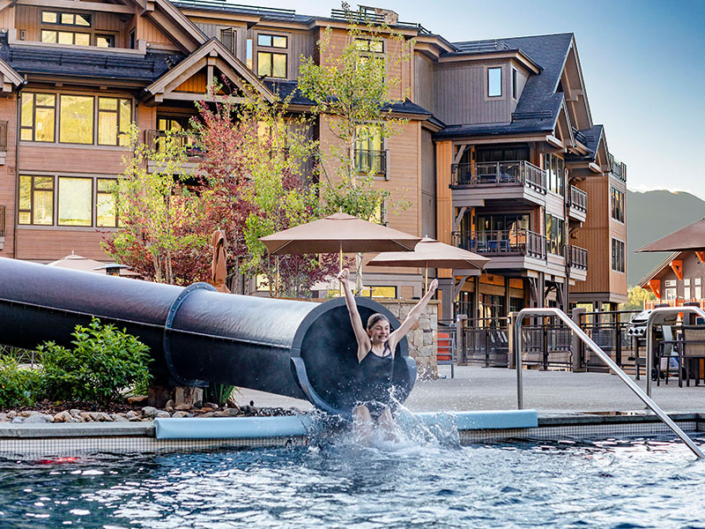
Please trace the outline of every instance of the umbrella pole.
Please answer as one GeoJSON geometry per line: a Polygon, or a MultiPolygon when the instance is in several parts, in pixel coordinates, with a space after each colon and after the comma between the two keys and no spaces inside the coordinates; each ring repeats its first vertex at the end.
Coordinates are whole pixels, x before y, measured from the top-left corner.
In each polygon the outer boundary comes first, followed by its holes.
{"type": "MultiPolygon", "coordinates": [[[[342,239],[340,242],[339,263],[339,271],[342,272],[343,268],[343,256],[342,243],[342,239]]],[[[341,284],[339,285],[340,291],[340,296],[342,297],[344,292],[343,290],[343,286],[342,279],[339,283],[341,284]]]]}
{"type": "Polygon", "coordinates": [[[428,292],[428,265],[426,265],[425,268],[425,289],[424,294],[428,292]]]}

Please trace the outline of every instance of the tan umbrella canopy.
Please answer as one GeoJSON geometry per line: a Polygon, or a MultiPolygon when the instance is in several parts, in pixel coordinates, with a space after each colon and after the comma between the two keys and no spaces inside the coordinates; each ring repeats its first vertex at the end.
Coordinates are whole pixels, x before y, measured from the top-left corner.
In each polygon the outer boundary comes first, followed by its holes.
{"type": "Polygon", "coordinates": [[[428,268],[442,268],[461,269],[482,270],[490,259],[468,251],[443,243],[431,238],[425,237],[416,245],[413,252],[395,252],[381,253],[369,262],[369,266],[408,267],[422,267],[426,269],[426,283],[428,283],[428,268]]]}
{"type": "Polygon", "coordinates": [[[705,218],[688,226],[663,237],[635,251],[638,252],[675,252],[692,251],[701,253],[705,251],[705,218]]]}
{"type": "Polygon", "coordinates": [[[420,238],[386,227],[359,219],[353,216],[343,213],[337,213],[322,219],[301,225],[264,237],[260,238],[272,255],[319,253],[333,253],[338,252],[345,253],[368,252],[411,251],[420,240],[420,238]]]}
{"type": "Polygon", "coordinates": [[[209,283],[215,287],[217,291],[224,293],[231,293],[225,284],[227,274],[225,244],[225,234],[223,230],[217,230],[212,234],[213,256],[211,270],[211,275],[209,283]]]}
{"type": "Polygon", "coordinates": [[[127,266],[114,263],[107,264],[72,253],[72,254],[54,262],[48,263],[48,266],[53,266],[80,271],[103,274],[107,274],[109,268],[119,268],[121,276],[139,276],[138,273],[127,270],[127,266]]]}

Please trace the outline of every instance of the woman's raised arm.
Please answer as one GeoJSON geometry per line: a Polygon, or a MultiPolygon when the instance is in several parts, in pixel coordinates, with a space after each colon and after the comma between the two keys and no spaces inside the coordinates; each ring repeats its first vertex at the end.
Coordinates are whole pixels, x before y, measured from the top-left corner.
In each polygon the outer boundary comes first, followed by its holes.
{"type": "Polygon", "coordinates": [[[352,325],[358,346],[358,361],[363,360],[360,356],[365,354],[369,350],[371,346],[369,338],[365,330],[352,292],[349,285],[349,271],[346,267],[338,274],[337,278],[342,284],[345,297],[346,305],[348,309],[352,325]]]}
{"type": "Polygon", "coordinates": [[[425,308],[438,287],[438,282],[435,278],[429,286],[428,290],[422,299],[413,307],[408,316],[397,330],[394,331],[389,337],[389,345],[393,355],[397,345],[406,334],[410,331],[412,327],[419,319],[425,308]]]}

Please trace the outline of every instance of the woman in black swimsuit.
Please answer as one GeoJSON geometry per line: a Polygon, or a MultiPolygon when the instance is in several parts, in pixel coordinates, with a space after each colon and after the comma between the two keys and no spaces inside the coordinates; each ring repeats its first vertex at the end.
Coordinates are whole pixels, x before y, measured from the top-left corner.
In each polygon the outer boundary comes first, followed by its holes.
{"type": "Polygon", "coordinates": [[[411,311],[408,316],[397,330],[390,332],[390,322],[383,314],[372,314],[364,328],[348,280],[350,270],[344,269],[337,275],[343,286],[347,307],[349,311],[352,325],[358,345],[357,356],[363,379],[371,386],[373,398],[366,402],[357,405],[353,410],[353,426],[357,437],[368,443],[375,423],[383,428],[389,437],[394,437],[394,423],[390,408],[387,404],[392,383],[393,363],[397,345],[418,320],[439,285],[436,279],[431,283],[425,295],[411,311]]]}

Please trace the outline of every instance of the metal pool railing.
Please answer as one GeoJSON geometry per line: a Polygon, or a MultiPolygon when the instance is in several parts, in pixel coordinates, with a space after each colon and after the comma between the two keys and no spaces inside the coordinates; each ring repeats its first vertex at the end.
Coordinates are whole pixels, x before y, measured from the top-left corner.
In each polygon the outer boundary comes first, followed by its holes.
{"type": "MultiPolygon", "coordinates": [[[[615,372],[626,385],[662,420],[691,450],[699,459],[705,459],[705,455],[682,429],[645,393],[628,376],[575,322],[559,309],[553,308],[522,309],[516,316],[514,328],[514,338],[513,342],[517,373],[517,387],[518,409],[523,409],[523,393],[521,340],[523,319],[529,317],[552,316],[559,318],[567,327],[611,369],[615,372]]],[[[691,311],[700,315],[705,318],[705,312],[695,307],[690,307],[691,311]]],[[[656,317],[652,312],[647,325],[647,334],[652,324],[656,317]]],[[[647,346],[647,365],[651,363],[648,360],[651,356],[647,346]]],[[[662,314],[670,309],[659,309],[662,314]]]]}

